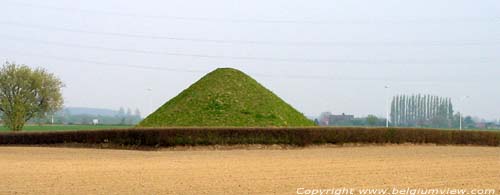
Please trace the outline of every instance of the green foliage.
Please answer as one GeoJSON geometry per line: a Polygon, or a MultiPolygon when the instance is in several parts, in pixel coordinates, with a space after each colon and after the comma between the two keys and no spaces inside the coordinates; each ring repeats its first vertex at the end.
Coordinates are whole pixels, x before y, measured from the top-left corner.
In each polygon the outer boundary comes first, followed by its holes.
{"type": "Polygon", "coordinates": [[[399,95],[394,97],[391,104],[391,121],[394,126],[411,126],[424,127],[445,128],[449,128],[452,126],[453,116],[453,106],[450,99],[436,96],[418,94],[409,96],[405,95],[399,95]]]}
{"type": "Polygon", "coordinates": [[[48,113],[52,113],[60,109],[63,103],[63,99],[60,90],[63,86],[63,83],[56,77],[52,74],[41,68],[33,69],[25,65],[18,65],[6,62],[0,70],[0,110],[4,124],[14,131],[20,131],[26,122],[32,118],[37,117],[42,118],[48,113]]]}
{"type": "Polygon", "coordinates": [[[316,144],[332,144],[355,143],[376,144],[395,143],[393,144],[412,143],[418,144],[461,145],[500,146],[500,131],[466,131],[406,128],[394,128],[326,127],[278,128],[215,128],[146,128],[102,130],[38,132],[6,133],[0,133],[0,145],[64,144],[80,144],[94,146],[125,148],[142,148],[181,146],[214,145],[257,144],[275,144],[304,146],[316,144]]]}
{"type": "Polygon", "coordinates": [[[368,115],[367,119],[366,120],[368,125],[371,126],[375,126],[379,121],[379,120],[376,116],[372,115],[368,115]]]}
{"type": "Polygon", "coordinates": [[[470,129],[475,127],[475,123],[472,118],[471,116],[466,116],[463,120],[463,126],[466,128],[470,129]]]}
{"type": "Polygon", "coordinates": [[[248,127],[281,126],[314,126],[313,122],[309,120],[296,110],[273,93],[265,88],[252,78],[240,71],[229,68],[220,68],[208,74],[162,106],[152,114],[143,120],[138,126],[143,127],[184,126],[244,126],[248,127]]]}

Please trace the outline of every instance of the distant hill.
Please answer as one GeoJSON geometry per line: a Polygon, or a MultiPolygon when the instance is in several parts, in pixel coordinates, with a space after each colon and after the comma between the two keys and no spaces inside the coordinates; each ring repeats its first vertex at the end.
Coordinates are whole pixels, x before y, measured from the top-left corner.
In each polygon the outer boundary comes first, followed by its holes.
{"type": "MultiPolygon", "coordinates": [[[[93,124],[94,119],[97,119],[99,124],[116,125],[134,125],[139,123],[142,119],[140,115],[137,111],[133,113],[128,113],[121,109],[117,111],[109,109],[96,108],[80,107],[67,107],[62,110],[58,112],[53,116],[41,120],[49,121],[46,123],[52,123],[52,119],[55,124],[83,124],[87,125],[89,124],[93,124]]],[[[35,120],[31,122],[39,122],[39,120],[35,120]]]]}
{"type": "Polygon", "coordinates": [[[274,126],[313,126],[314,123],[270,91],[264,87],[252,78],[238,70],[229,68],[220,68],[206,75],[188,88],[183,91],[177,96],[170,100],[142,121],[138,126],[147,127],[174,126],[242,126],[251,127],[274,126]]]}
{"type": "Polygon", "coordinates": [[[68,114],[75,115],[83,115],[102,116],[116,116],[118,113],[119,112],[114,110],[108,109],[98,108],[78,107],[65,107],[63,111],[68,114]]]}

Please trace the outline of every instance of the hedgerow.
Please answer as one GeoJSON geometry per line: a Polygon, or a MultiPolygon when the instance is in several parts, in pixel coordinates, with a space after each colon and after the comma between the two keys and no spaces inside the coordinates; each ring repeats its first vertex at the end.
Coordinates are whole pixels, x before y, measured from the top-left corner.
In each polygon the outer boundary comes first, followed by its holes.
{"type": "Polygon", "coordinates": [[[405,128],[381,128],[341,127],[283,128],[242,128],[238,127],[232,128],[211,128],[142,128],[99,130],[65,131],[43,132],[10,132],[0,133],[0,145],[28,145],[79,144],[98,145],[103,144],[116,146],[149,147],[193,146],[204,145],[269,144],[304,146],[318,144],[337,144],[352,143],[383,144],[387,143],[398,144],[408,143],[423,144],[458,145],[500,146],[500,131],[467,131],[428,129],[405,128]]]}

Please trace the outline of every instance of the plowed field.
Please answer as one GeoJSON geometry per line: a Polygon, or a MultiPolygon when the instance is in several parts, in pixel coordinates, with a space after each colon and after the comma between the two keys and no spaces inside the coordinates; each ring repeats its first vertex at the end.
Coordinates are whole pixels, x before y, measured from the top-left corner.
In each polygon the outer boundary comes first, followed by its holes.
{"type": "Polygon", "coordinates": [[[337,147],[313,147],[298,149],[247,149],[215,150],[211,149],[142,151],[65,148],[24,147],[0,147],[0,194],[12,194],[16,193],[27,194],[297,194],[297,188],[301,193],[308,189],[360,188],[425,188],[496,189],[496,194],[500,194],[500,147],[390,145],[385,146],[337,147]]]}

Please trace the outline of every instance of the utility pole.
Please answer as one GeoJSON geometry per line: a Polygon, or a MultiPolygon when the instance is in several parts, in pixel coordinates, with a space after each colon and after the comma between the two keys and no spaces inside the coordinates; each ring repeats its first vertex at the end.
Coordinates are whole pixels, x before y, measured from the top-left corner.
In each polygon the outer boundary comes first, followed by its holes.
{"type": "MultiPolygon", "coordinates": [[[[459,130],[462,130],[462,112],[459,112],[459,130]]],[[[463,105],[462,101],[463,102],[466,98],[469,98],[469,96],[463,96],[460,100],[461,104],[463,105]]]]}
{"type": "Polygon", "coordinates": [[[390,127],[389,126],[389,115],[390,105],[389,90],[390,86],[388,85],[385,86],[386,92],[386,128],[390,127]]]}
{"type": "Polygon", "coordinates": [[[463,113],[459,112],[459,130],[462,130],[462,114],[463,113]]]}

